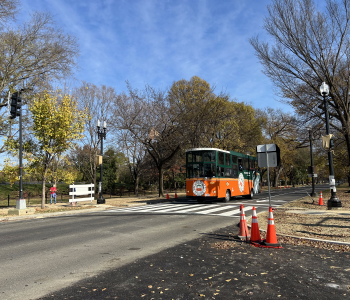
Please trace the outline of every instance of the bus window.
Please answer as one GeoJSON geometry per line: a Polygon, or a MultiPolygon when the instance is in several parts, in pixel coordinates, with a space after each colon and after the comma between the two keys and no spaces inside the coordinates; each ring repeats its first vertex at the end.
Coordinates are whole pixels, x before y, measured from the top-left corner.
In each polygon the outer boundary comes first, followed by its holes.
{"type": "Polygon", "coordinates": [[[187,153],[187,162],[191,163],[192,161],[192,152],[188,152],[190,153],[187,153]]]}
{"type": "Polygon", "coordinates": [[[248,162],[249,164],[248,159],[243,159],[244,166],[243,164],[244,171],[245,170],[249,170],[249,166],[248,162]]]}
{"type": "Polygon", "coordinates": [[[215,165],[213,164],[204,164],[204,177],[215,177],[215,165]]]}
{"type": "Polygon", "coordinates": [[[243,159],[242,158],[238,158],[238,161],[239,171],[242,171],[243,169],[243,159]]]}
{"type": "Polygon", "coordinates": [[[233,164],[237,164],[237,160],[238,160],[237,156],[233,155],[232,156],[232,162],[233,164]]]}
{"type": "Polygon", "coordinates": [[[231,177],[235,178],[238,178],[238,166],[237,165],[233,165],[232,168],[233,176],[231,177]]]}
{"type": "Polygon", "coordinates": [[[223,152],[219,152],[218,155],[219,159],[219,163],[220,165],[224,165],[224,153],[223,152]]]}
{"type": "Polygon", "coordinates": [[[193,177],[204,177],[203,166],[202,164],[193,164],[193,177]]]}
{"type": "Polygon", "coordinates": [[[217,168],[217,176],[220,177],[224,177],[224,168],[219,166],[217,168]]]}
{"type": "Polygon", "coordinates": [[[203,161],[202,152],[193,152],[193,162],[201,162],[203,161]]]}
{"type": "Polygon", "coordinates": [[[233,172],[231,171],[234,171],[230,168],[225,168],[225,177],[232,178],[233,176],[233,172]]]}
{"type": "Polygon", "coordinates": [[[193,167],[192,165],[188,165],[186,168],[187,178],[193,178],[193,167]]]}
{"type": "Polygon", "coordinates": [[[231,155],[227,153],[225,154],[225,158],[226,164],[224,165],[229,166],[231,165],[230,158],[231,155]]]}
{"type": "Polygon", "coordinates": [[[215,151],[206,151],[206,153],[205,151],[203,155],[204,159],[204,162],[215,162],[216,160],[215,155],[215,151]]]}

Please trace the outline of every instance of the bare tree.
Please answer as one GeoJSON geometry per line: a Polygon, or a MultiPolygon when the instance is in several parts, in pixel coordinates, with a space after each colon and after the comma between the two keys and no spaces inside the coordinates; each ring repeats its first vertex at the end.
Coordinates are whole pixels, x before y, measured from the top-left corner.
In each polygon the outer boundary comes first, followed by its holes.
{"type": "Polygon", "coordinates": [[[3,25],[4,23],[5,22],[12,19],[13,21],[15,18],[15,14],[16,14],[18,10],[19,2],[18,0],[0,0],[0,24],[3,25]]]}
{"type": "Polygon", "coordinates": [[[79,49],[78,44],[75,38],[63,32],[55,23],[49,13],[43,13],[35,12],[30,21],[15,28],[0,32],[0,70],[1,74],[0,81],[0,92],[2,95],[4,90],[18,86],[21,82],[26,81],[27,85],[33,86],[44,78],[62,78],[72,74],[72,68],[76,66],[76,60],[79,53],[79,49]]]}
{"type": "Polygon", "coordinates": [[[287,173],[291,166],[296,164],[297,149],[303,148],[308,146],[309,138],[306,130],[300,129],[300,123],[296,115],[284,112],[279,109],[267,108],[264,110],[257,110],[257,115],[267,120],[262,127],[265,138],[265,143],[274,143],[278,145],[281,150],[281,165],[273,169],[274,185],[278,185],[279,178],[283,173],[287,173]]]}
{"type": "Polygon", "coordinates": [[[149,162],[147,159],[147,151],[145,145],[138,140],[139,139],[134,139],[130,132],[127,130],[116,130],[118,144],[120,149],[124,154],[128,161],[128,165],[130,173],[134,183],[134,192],[138,197],[139,183],[140,179],[142,175],[149,169],[149,162]]]}
{"type": "Polygon", "coordinates": [[[89,181],[93,182],[96,187],[96,162],[95,158],[99,151],[99,147],[100,141],[97,135],[97,120],[103,120],[108,122],[112,117],[112,104],[115,97],[115,92],[114,88],[102,85],[99,87],[91,83],[88,83],[83,81],[81,87],[74,90],[74,95],[78,100],[80,109],[87,111],[88,118],[85,124],[85,136],[82,141],[83,147],[83,152],[88,156],[89,164],[84,166],[84,170],[88,172],[86,175],[89,181]]]}
{"type": "Polygon", "coordinates": [[[350,18],[350,0],[326,1],[326,12],[321,12],[317,10],[314,2],[310,0],[272,0],[272,4],[268,6],[268,15],[265,19],[264,24],[265,29],[275,44],[271,46],[266,42],[261,42],[258,37],[251,38],[250,43],[254,47],[257,56],[264,68],[264,72],[273,82],[279,95],[283,97],[287,103],[291,104],[299,114],[304,115],[306,122],[313,119],[324,124],[324,109],[321,105],[323,101],[320,95],[319,87],[324,80],[330,87],[330,114],[333,118],[330,123],[331,127],[343,135],[347,145],[347,164],[350,165],[350,103],[349,99],[350,85],[350,38],[349,34],[350,18]]]}
{"type": "Polygon", "coordinates": [[[177,118],[171,113],[165,92],[161,91],[157,91],[148,86],[142,91],[134,90],[128,83],[129,96],[122,94],[117,97],[115,102],[114,125],[117,130],[124,130],[128,131],[133,139],[144,145],[148,153],[152,158],[159,173],[159,195],[163,197],[163,173],[171,164],[180,150],[185,140],[182,138],[182,132],[180,126],[178,126],[177,118]]]}
{"type": "MultiPolygon", "coordinates": [[[[15,124],[17,120],[9,121],[6,108],[8,99],[8,93],[24,88],[36,88],[31,92],[22,93],[22,98],[26,104],[35,93],[42,91],[49,81],[62,78],[70,75],[76,65],[76,60],[78,56],[79,52],[78,44],[75,38],[63,32],[55,23],[49,13],[40,13],[36,12],[28,22],[13,28],[0,28],[0,112],[0,135],[7,135],[11,138],[10,128],[11,124],[15,124]]],[[[0,22],[15,15],[17,7],[18,1],[12,0],[0,0],[0,22]]],[[[1,146],[0,153],[5,150],[1,146]]]]}

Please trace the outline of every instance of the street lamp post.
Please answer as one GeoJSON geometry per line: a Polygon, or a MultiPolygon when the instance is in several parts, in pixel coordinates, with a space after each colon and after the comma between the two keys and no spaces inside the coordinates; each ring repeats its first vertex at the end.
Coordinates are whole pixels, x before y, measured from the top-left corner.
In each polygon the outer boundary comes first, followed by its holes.
{"type": "MultiPolygon", "coordinates": [[[[335,180],[334,175],[333,156],[331,148],[332,150],[333,142],[331,138],[330,145],[328,152],[329,170],[329,180],[331,191],[331,198],[328,200],[327,205],[328,209],[337,208],[342,207],[341,201],[337,198],[336,193],[335,180]]],[[[326,124],[326,134],[329,135],[330,133],[329,125],[329,121],[328,104],[327,97],[329,94],[329,86],[324,82],[323,82],[320,88],[321,95],[323,96],[326,124]]]]}
{"type": "Polygon", "coordinates": [[[315,186],[314,169],[313,156],[313,152],[312,135],[312,127],[310,126],[308,126],[307,129],[309,133],[310,147],[311,166],[312,186],[312,190],[311,195],[312,197],[316,197],[317,195],[315,191],[315,186]]]}
{"type": "MultiPolygon", "coordinates": [[[[97,131],[98,137],[101,142],[101,155],[103,158],[103,139],[106,139],[106,121],[103,122],[103,129],[101,129],[101,124],[100,120],[98,120],[97,125],[97,131]]],[[[103,197],[103,185],[102,187],[103,181],[103,160],[100,166],[100,173],[99,192],[99,197],[97,200],[97,204],[105,204],[105,200],[103,197]]]]}

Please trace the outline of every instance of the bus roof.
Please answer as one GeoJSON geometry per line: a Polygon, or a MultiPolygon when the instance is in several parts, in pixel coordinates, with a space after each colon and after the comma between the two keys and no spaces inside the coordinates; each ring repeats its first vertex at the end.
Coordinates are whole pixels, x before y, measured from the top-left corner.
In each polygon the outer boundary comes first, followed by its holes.
{"type": "Polygon", "coordinates": [[[227,153],[230,153],[230,151],[228,151],[216,148],[194,148],[186,150],[186,152],[195,151],[208,151],[212,150],[215,151],[219,151],[227,153]]]}
{"type": "Polygon", "coordinates": [[[218,151],[231,154],[234,153],[238,155],[238,156],[245,157],[250,157],[254,159],[256,159],[255,157],[250,155],[241,153],[234,151],[229,151],[216,148],[194,148],[186,150],[186,152],[197,151],[218,151]]]}

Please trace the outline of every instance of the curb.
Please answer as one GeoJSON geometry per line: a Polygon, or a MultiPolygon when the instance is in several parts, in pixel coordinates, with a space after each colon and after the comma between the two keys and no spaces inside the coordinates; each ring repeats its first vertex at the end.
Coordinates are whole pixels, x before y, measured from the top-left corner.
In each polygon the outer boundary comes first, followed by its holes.
{"type": "Polygon", "coordinates": [[[10,217],[6,217],[0,218],[0,222],[18,221],[22,220],[35,219],[40,219],[48,217],[52,217],[65,215],[69,215],[81,213],[85,213],[93,211],[102,211],[112,209],[116,207],[114,206],[107,206],[103,207],[98,207],[86,209],[72,210],[63,211],[47,213],[40,213],[29,215],[18,216],[10,217]]]}
{"type": "Polygon", "coordinates": [[[47,213],[40,213],[24,215],[20,216],[6,217],[0,217],[0,222],[18,221],[23,220],[51,217],[63,215],[68,215],[72,214],[85,213],[95,211],[101,211],[126,207],[144,206],[145,205],[150,204],[154,204],[167,202],[170,200],[166,199],[160,199],[156,201],[149,201],[142,203],[131,203],[124,206],[118,206],[106,205],[93,208],[81,209],[63,211],[47,213]]]}

